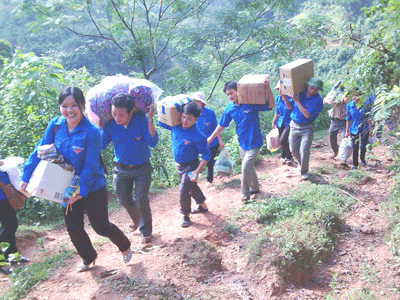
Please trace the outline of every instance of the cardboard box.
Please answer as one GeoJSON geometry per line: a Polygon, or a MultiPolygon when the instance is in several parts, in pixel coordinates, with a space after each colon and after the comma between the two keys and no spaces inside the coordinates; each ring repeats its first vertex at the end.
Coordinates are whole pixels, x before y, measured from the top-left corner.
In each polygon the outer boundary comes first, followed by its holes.
{"type": "Polygon", "coordinates": [[[158,121],[167,125],[171,126],[175,126],[181,124],[181,118],[184,105],[192,101],[192,99],[188,95],[182,94],[174,96],[169,96],[157,102],[157,107],[158,121]]]}
{"type": "MultiPolygon", "coordinates": [[[[266,74],[258,74],[256,75],[245,75],[239,80],[237,84],[238,100],[239,104],[265,104],[269,101],[268,96],[268,89],[270,92],[270,86],[264,84],[265,79],[270,77],[266,74]]],[[[274,108],[274,104],[271,106],[270,104],[270,108],[274,108]]]]}
{"type": "Polygon", "coordinates": [[[67,188],[71,182],[75,172],[68,171],[64,169],[60,166],[56,164],[43,160],[41,160],[35,169],[30,179],[26,189],[30,196],[33,196],[52,201],[63,203],[63,196],[67,188]]]}
{"type": "Polygon", "coordinates": [[[313,77],[314,77],[314,68],[312,59],[299,59],[284,65],[279,68],[280,90],[282,94],[287,95],[294,95],[298,94],[306,89],[307,85],[305,83],[313,77]]]}

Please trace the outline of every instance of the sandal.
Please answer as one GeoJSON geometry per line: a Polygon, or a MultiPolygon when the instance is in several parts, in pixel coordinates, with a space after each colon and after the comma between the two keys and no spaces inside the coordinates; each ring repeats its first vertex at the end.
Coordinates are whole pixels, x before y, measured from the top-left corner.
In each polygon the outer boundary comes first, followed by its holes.
{"type": "Polygon", "coordinates": [[[129,230],[132,232],[136,231],[136,230],[139,226],[139,222],[135,223],[132,223],[128,225],[129,230]]]}
{"type": "Polygon", "coordinates": [[[127,264],[129,263],[132,257],[132,250],[129,248],[128,250],[122,253],[124,263],[127,264]]]}
{"type": "Polygon", "coordinates": [[[76,272],[84,272],[88,270],[91,263],[94,267],[97,258],[97,254],[96,256],[92,262],[87,263],[85,260],[80,264],[78,266],[76,269],[76,272]]]}
{"type": "Polygon", "coordinates": [[[3,269],[1,266],[0,268],[0,273],[4,274],[5,275],[11,275],[12,273],[13,272],[9,269],[3,269]]]}
{"type": "Polygon", "coordinates": [[[181,227],[188,227],[192,224],[191,223],[189,216],[185,216],[187,215],[183,216],[181,227]]]}
{"type": "Polygon", "coordinates": [[[193,214],[204,213],[208,212],[208,208],[204,208],[200,205],[198,205],[198,207],[192,210],[192,212],[193,214]]]}

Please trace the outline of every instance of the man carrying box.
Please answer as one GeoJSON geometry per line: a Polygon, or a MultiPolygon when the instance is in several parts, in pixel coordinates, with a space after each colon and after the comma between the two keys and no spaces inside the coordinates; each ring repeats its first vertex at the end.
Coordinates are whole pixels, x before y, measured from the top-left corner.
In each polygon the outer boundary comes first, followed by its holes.
{"type": "MultiPolygon", "coordinates": [[[[263,138],[260,127],[259,111],[270,111],[269,101],[274,101],[272,92],[267,88],[268,100],[265,105],[245,104],[239,104],[238,100],[237,85],[237,81],[230,81],[225,84],[223,90],[231,101],[226,107],[215,130],[208,139],[209,144],[222,132],[225,127],[228,127],[232,119],[236,124],[236,132],[238,136],[239,146],[242,162],[241,199],[245,204],[250,198],[250,194],[255,194],[259,192],[260,188],[254,164],[259,151],[263,143],[263,138]]],[[[264,84],[269,86],[269,78],[265,79],[264,84]]]]}
{"type": "MultiPolygon", "coordinates": [[[[321,97],[318,93],[318,91],[323,91],[323,81],[314,77],[307,81],[307,88],[298,95],[293,96],[292,98],[294,102],[293,110],[291,114],[290,131],[289,142],[293,157],[296,159],[299,165],[300,174],[303,180],[307,180],[309,177],[309,165],[310,149],[314,134],[314,121],[323,109],[323,101],[321,97]]],[[[284,99],[286,104],[287,101],[286,96],[284,99]]]]}
{"type": "Polygon", "coordinates": [[[134,99],[129,95],[125,93],[120,93],[113,97],[112,102],[112,114],[113,120],[109,121],[101,130],[103,151],[111,141],[114,147],[114,175],[113,182],[116,196],[120,204],[124,206],[128,212],[133,222],[129,227],[131,231],[135,231],[139,227],[142,237],[142,243],[150,243],[152,240],[152,217],[150,208],[148,195],[151,182],[151,175],[152,169],[150,161],[150,151],[149,147],[155,147],[158,142],[158,136],[153,123],[154,107],[152,104],[148,113],[148,119],[144,114],[137,112],[134,106],[134,99]],[[132,197],[133,185],[135,185],[135,198],[132,197]]]}

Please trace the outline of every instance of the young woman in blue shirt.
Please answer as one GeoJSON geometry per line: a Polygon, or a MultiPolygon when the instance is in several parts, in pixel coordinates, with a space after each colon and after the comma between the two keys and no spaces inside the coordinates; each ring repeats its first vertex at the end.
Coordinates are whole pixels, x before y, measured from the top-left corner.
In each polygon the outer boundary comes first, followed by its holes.
{"type": "Polygon", "coordinates": [[[84,227],[84,211],[86,210],[91,226],[97,234],[109,238],[122,252],[123,260],[126,264],[130,261],[132,254],[130,247],[131,243],[121,230],[108,220],[108,199],[105,185],[106,181],[100,161],[101,143],[100,130],[84,116],[85,99],[81,90],[76,87],[66,87],[59,95],[59,105],[61,116],[54,117],[50,122],[42,138],[37,144],[33,152],[25,163],[22,178],[21,187],[24,191],[31,176],[40,160],[37,156],[37,146],[54,143],[58,153],[64,156],[66,162],[74,166],[76,175],[80,175],[80,191],[78,195],[70,198],[67,207],[63,208],[65,222],[72,242],[83,261],[77,268],[77,272],[87,271],[91,263],[95,264],[97,254],[84,227]]]}

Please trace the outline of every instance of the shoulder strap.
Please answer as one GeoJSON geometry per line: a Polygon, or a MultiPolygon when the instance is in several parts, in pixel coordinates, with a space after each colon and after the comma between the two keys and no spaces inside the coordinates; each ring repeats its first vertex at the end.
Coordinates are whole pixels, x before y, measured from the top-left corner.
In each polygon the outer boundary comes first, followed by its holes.
{"type": "MultiPolygon", "coordinates": [[[[56,124],[54,128],[54,134],[56,134],[58,130],[59,126],[60,125],[56,124]]],[[[61,119],[62,116],[60,116],[57,120],[57,122],[61,119]]]]}

